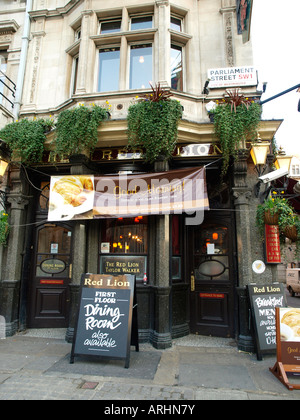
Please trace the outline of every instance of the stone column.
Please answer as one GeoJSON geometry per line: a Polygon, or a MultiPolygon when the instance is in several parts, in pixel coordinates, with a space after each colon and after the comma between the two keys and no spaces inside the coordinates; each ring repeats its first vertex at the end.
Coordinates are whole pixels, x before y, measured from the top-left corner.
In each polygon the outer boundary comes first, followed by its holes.
{"type": "Polygon", "coordinates": [[[168,0],[156,0],[156,5],[158,9],[157,14],[157,24],[159,32],[159,36],[155,50],[156,58],[155,62],[158,63],[157,73],[154,76],[158,83],[162,86],[171,86],[170,61],[170,52],[171,38],[169,30],[170,24],[170,5],[168,0]]]}
{"type": "Polygon", "coordinates": [[[95,15],[92,10],[84,10],[82,13],[81,32],[81,36],[79,56],[78,65],[78,74],[77,79],[76,94],[83,94],[92,91],[92,86],[90,86],[91,80],[93,80],[92,72],[94,71],[94,65],[93,67],[94,60],[91,61],[91,57],[95,57],[95,47],[94,42],[90,39],[90,35],[94,35],[96,30],[95,15]]]}
{"type": "Polygon", "coordinates": [[[19,167],[12,167],[10,175],[11,190],[7,197],[10,207],[9,212],[10,216],[9,220],[11,227],[9,235],[7,248],[5,249],[3,261],[3,276],[0,285],[0,315],[5,316],[6,326],[6,336],[13,336],[18,330],[19,324],[18,320],[19,308],[19,300],[21,280],[25,230],[26,216],[25,209],[29,202],[29,198],[25,190],[26,186],[22,181],[24,175],[19,167]]]}
{"type": "MultiPolygon", "coordinates": [[[[170,279],[170,219],[169,215],[162,215],[160,216],[155,216],[155,237],[153,243],[155,243],[155,252],[151,254],[155,256],[154,282],[153,286],[154,292],[154,327],[150,339],[154,347],[161,349],[172,347],[172,342],[170,316],[170,292],[171,294],[170,279]]],[[[155,162],[155,171],[167,170],[168,166],[167,162],[155,162]]]]}
{"type": "Polygon", "coordinates": [[[245,149],[240,151],[238,159],[234,165],[234,181],[233,194],[236,213],[236,226],[237,248],[238,270],[239,287],[237,288],[238,306],[238,347],[240,350],[254,352],[254,343],[249,324],[250,308],[249,310],[246,285],[252,282],[252,278],[251,229],[253,229],[250,213],[250,201],[252,197],[252,191],[247,182],[247,159],[249,155],[249,151],[245,149]]]}

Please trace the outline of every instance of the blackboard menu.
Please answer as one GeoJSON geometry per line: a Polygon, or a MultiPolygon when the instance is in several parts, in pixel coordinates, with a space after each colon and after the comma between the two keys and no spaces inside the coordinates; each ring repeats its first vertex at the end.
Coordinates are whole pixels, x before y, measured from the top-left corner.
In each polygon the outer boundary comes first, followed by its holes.
{"type": "Polygon", "coordinates": [[[70,363],[74,363],[74,355],[85,355],[98,356],[111,358],[126,359],[125,367],[129,366],[132,321],[135,286],[135,277],[131,275],[111,276],[113,275],[83,274],[81,281],[81,285],[80,302],[71,355],[70,363]]]}
{"type": "Polygon", "coordinates": [[[283,284],[276,283],[278,284],[260,285],[248,285],[248,290],[253,323],[257,349],[257,357],[260,361],[262,357],[262,353],[270,353],[276,351],[276,330],[275,307],[286,307],[287,305],[283,284]]]}

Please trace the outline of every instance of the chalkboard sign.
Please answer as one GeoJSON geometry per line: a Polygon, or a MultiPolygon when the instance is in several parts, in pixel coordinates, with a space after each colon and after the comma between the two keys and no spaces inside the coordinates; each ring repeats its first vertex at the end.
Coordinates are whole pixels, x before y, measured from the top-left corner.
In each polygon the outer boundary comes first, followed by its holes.
{"type": "Polygon", "coordinates": [[[257,351],[257,359],[262,361],[262,353],[272,353],[276,351],[276,330],[275,307],[286,307],[287,305],[283,284],[276,283],[278,284],[260,285],[248,285],[248,291],[255,335],[257,351]]]}
{"type": "Polygon", "coordinates": [[[125,367],[129,368],[130,348],[130,344],[135,344],[138,352],[137,311],[135,299],[135,276],[131,275],[125,275],[117,276],[97,274],[83,274],[81,281],[81,288],[79,309],[71,354],[70,363],[74,363],[74,355],[82,355],[99,356],[108,358],[125,359],[125,367]]]}

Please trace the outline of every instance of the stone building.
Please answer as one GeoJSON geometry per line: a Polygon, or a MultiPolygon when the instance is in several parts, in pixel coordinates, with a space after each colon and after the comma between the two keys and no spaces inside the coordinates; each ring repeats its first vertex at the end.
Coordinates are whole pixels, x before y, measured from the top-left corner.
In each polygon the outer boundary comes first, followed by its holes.
{"type": "MultiPolygon", "coordinates": [[[[110,105],[110,119],[99,126],[97,147],[92,155],[80,160],[70,157],[57,161],[49,156],[55,131],[48,133],[43,163],[31,165],[10,164],[1,184],[11,225],[7,247],[1,247],[0,298],[0,315],[5,316],[7,336],[28,328],[66,328],[66,340],[72,340],[81,274],[105,272],[106,263],[138,264],[137,288],[139,340],[150,341],[156,348],[166,348],[172,345],[172,339],[192,333],[236,338],[240,349],[253,349],[252,337],[249,330],[246,286],[250,283],[271,283],[277,280],[276,266],[268,264],[263,274],[257,274],[251,269],[254,260],[263,260],[263,248],[257,237],[254,219],[257,200],[254,190],[257,175],[246,144],[239,152],[239,160],[232,163],[226,179],[220,181],[222,157],[207,110],[207,104],[222,99],[226,88],[241,87],[244,96],[259,100],[261,93],[257,89],[256,72],[253,68],[251,38],[249,31],[251,15],[250,0],[247,10],[241,10],[240,2],[233,0],[116,0],[112,3],[102,0],[0,0],[0,46],[1,68],[10,81],[3,86],[0,121],[1,127],[15,119],[51,118],[55,120],[62,111],[83,104],[110,105]],[[196,226],[186,223],[186,215],[151,215],[141,218],[112,218],[108,219],[47,221],[49,182],[52,175],[115,174],[125,170],[133,173],[165,171],[204,166],[206,170],[206,182],[210,210],[206,210],[203,223],[196,226]],[[135,97],[150,92],[149,81],[171,89],[172,97],[180,101],[184,113],[178,127],[178,146],[173,158],[167,165],[143,163],[141,157],[129,155],[125,149],[127,142],[127,112],[135,97]],[[246,70],[253,78],[251,83],[244,82],[250,77],[241,77],[238,84],[232,82],[230,75],[234,69],[242,76],[246,70]],[[64,263],[61,271],[49,270],[43,262],[53,259],[64,263]],[[147,275],[147,285],[142,284],[145,271],[147,275]],[[135,244],[129,243],[133,236],[137,237],[135,244]],[[213,245],[207,253],[207,243],[213,245]],[[126,244],[121,241],[126,236],[126,244]]],[[[273,120],[260,122],[259,133],[263,141],[271,141],[282,121],[273,120]]]]}

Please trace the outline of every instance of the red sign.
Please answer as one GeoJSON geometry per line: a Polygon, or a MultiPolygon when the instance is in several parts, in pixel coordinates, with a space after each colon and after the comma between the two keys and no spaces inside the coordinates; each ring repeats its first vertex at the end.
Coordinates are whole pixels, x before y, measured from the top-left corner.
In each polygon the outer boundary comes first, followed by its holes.
{"type": "Polygon", "coordinates": [[[41,279],[40,282],[40,284],[46,284],[50,285],[48,284],[62,285],[64,284],[64,280],[51,280],[41,279]]]}
{"type": "Polygon", "coordinates": [[[266,258],[266,262],[268,263],[272,263],[276,264],[281,263],[280,243],[279,234],[279,229],[278,225],[265,225],[265,240],[266,258]]]}
{"type": "Polygon", "coordinates": [[[200,297],[203,298],[213,298],[224,299],[225,295],[222,293],[200,293],[200,297]]]}

